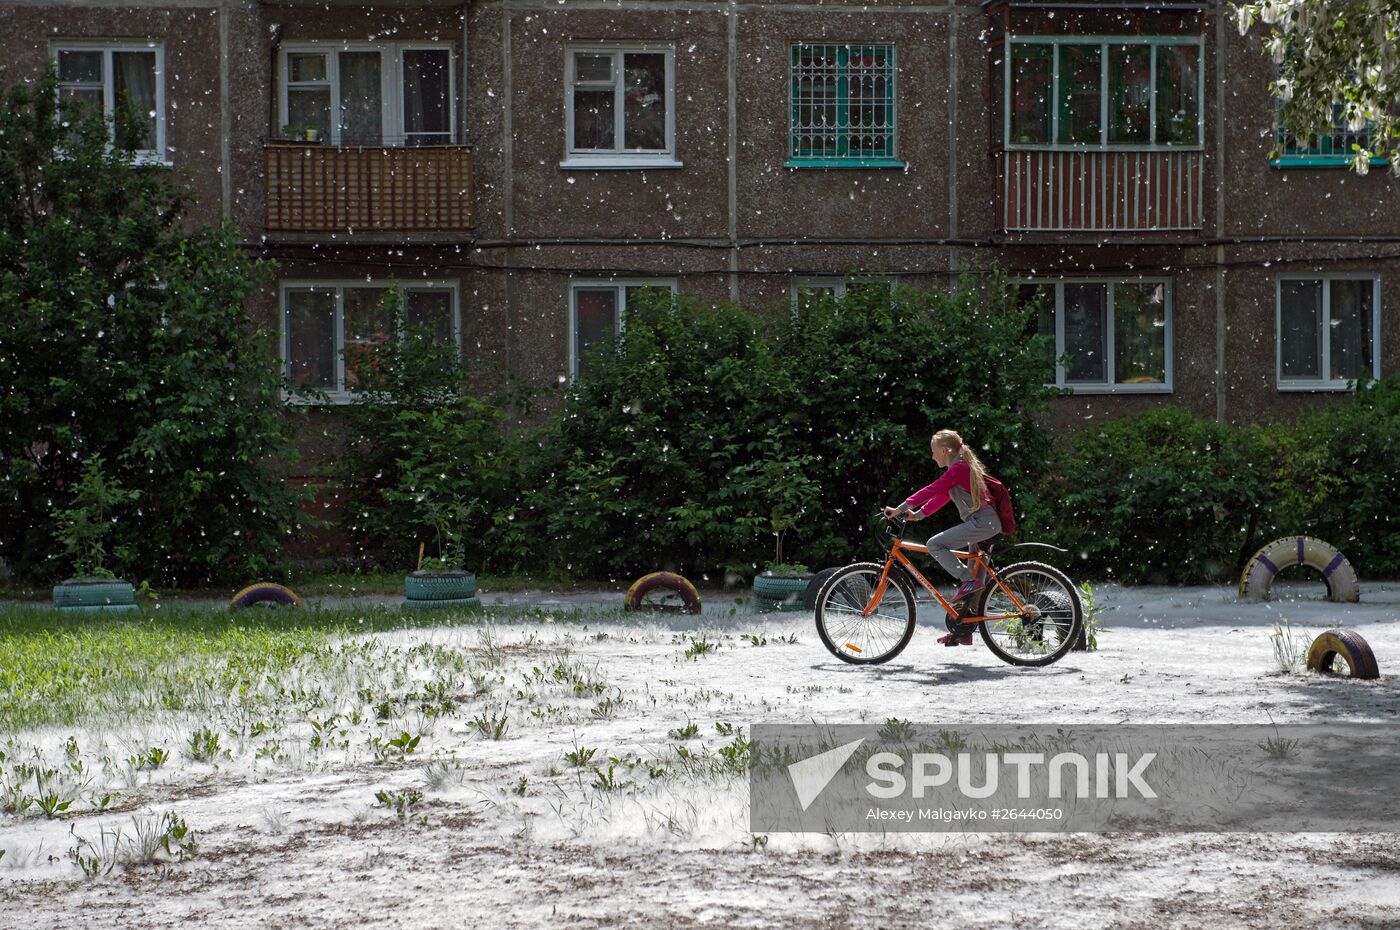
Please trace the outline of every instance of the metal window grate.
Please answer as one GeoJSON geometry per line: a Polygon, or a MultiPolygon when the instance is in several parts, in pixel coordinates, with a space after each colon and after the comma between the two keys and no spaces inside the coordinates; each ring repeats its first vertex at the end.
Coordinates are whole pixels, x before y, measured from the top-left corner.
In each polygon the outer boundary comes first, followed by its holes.
{"type": "Polygon", "coordinates": [[[1298,139],[1281,128],[1277,131],[1283,158],[1326,157],[1351,158],[1356,154],[1353,145],[1363,148],[1369,147],[1370,126],[1365,126],[1356,130],[1349,129],[1341,117],[1340,107],[1334,107],[1334,123],[1329,132],[1315,139],[1312,145],[1302,145],[1298,139]]]}
{"type": "Polygon", "coordinates": [[[792,99],[791,154],[793,158],[853,160],[894,157],[894,46],[816,45],[795,45],[792,50],[792,99]]]}

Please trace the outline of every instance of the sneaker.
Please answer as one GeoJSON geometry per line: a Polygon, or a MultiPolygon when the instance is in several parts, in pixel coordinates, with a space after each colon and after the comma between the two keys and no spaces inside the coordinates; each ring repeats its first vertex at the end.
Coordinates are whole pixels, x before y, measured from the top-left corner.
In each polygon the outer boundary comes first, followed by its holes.
{"type": "Polygon", "coordinates": [[[946,647],[967,646],[973,645],[973,634],[969,633],[963,634],[950,633],[938,638],[938,642],[946,647]]]}
{"type": "Polygon", "coordinates": [[[984,587],[984,581],[979,575],[961,583],[951,601],[956,602],[966,600],[979,591],[984,587]]]}

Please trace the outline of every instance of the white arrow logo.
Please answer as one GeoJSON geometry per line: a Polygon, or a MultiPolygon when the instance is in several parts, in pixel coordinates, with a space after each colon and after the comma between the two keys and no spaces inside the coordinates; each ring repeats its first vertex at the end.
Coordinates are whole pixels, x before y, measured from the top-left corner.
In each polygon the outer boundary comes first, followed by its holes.
{"type": "Polygon", "coordinates": [[[849,758],[864,741],[862,738],[790,765],[788,769],[802,809],[805,812],[831,781],[849,758]]]}

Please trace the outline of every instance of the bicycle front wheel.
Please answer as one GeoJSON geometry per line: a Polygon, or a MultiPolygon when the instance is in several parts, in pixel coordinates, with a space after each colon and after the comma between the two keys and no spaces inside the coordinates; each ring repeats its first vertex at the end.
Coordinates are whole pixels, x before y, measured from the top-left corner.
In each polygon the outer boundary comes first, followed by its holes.
{"type": "Polygon", "coordinates": [[[881,563],[854,563],[838,570],[828,579],[816,598],[815,617],[819,637],[828,650],[844,661],[855,664],[879,664],[894,658],[908,645],[915,628],[916,613],[914,593],[902,571],[892,567],[887,585],[873,611],[866,616],[865,611],[872,599],[885,566],[881,563]]]}
{"type": "Polygon", "coordinates": [[[1054,567],[1039,562],[1021,562],[996,572],[1001,584],[990,584],[983,590],[976,613],[991,618],[978,623],[983,640],[992,652],[1003,661],[1016,666],[1047,666],[1060,659],[1072,649],[1082,629],[1083,609],[1079,594],[1068,577],[1054,567]]]}

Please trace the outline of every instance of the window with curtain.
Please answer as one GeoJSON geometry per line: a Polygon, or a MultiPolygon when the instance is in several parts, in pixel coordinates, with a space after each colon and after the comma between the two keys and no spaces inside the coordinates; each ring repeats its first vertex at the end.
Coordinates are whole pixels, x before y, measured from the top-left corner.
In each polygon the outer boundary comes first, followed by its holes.
{"type": "Polygon", "coordinates": [[[1053,338],[1054,385],[1089,392],[1162,392],[1171,390],[1171,284],[1164,280],[1085,280],[1029,282],[1018,285],[1018,301],[1036,304],[1035,335],[1053,338]]]}
{"type": "Polygon", "coordinates": [[[608,162],[620,165],[666,162],[674,160],[674,52],[671,48],[621,47],[570,48],[566,54],[566,144],[568,161],[581,163],[608,162]]]}
{"type": "Polygon", "coordinates": [[[117,45],[74,45],[58,44],[53,49],[58,80],[60,101],[66,106],[101,114],[111,123],[119,109],[127,109],[135,118],[138,128],[137,148],[141,155],[163,160],[165,148],[165,127],[163,69],[163,47],[154,44],[143,46],[117,45]]]}
{"type": "MultiPolygon", "coordinates": [[[[365,372],[376,364],[377,349],[388,339],[404,335],[393,331],[392,320],[382,304],[388,288],[385,284],[369,283],[285,283],[282,289],[284,369],[289,381],[296,387],[325,391],[335,400],[348,400],[364,381],[365,372]]],[[[455,339],[456,289],[444,283],[404,286],[406,327],[410,330],[421,330],[446,343],[455,339]]]]}
{"type": "Polygon", "coordinates": [[[1278,281],[1277,324],[1277,376],[1280,389],[1342,389],[1357,381],[1378,377],[1379,280],[1369,275],[1285,277],[1278,281]]]}
{"type": "Polygon", "coordinates": [[[453,120],[454,74],[451,48],[429,47],[412,43],[349,43],[337,46],[288,45],[281,51],[280,108],[284,137],[349,145],[414,145],[451,144],[456,138],[453,120]]]}

